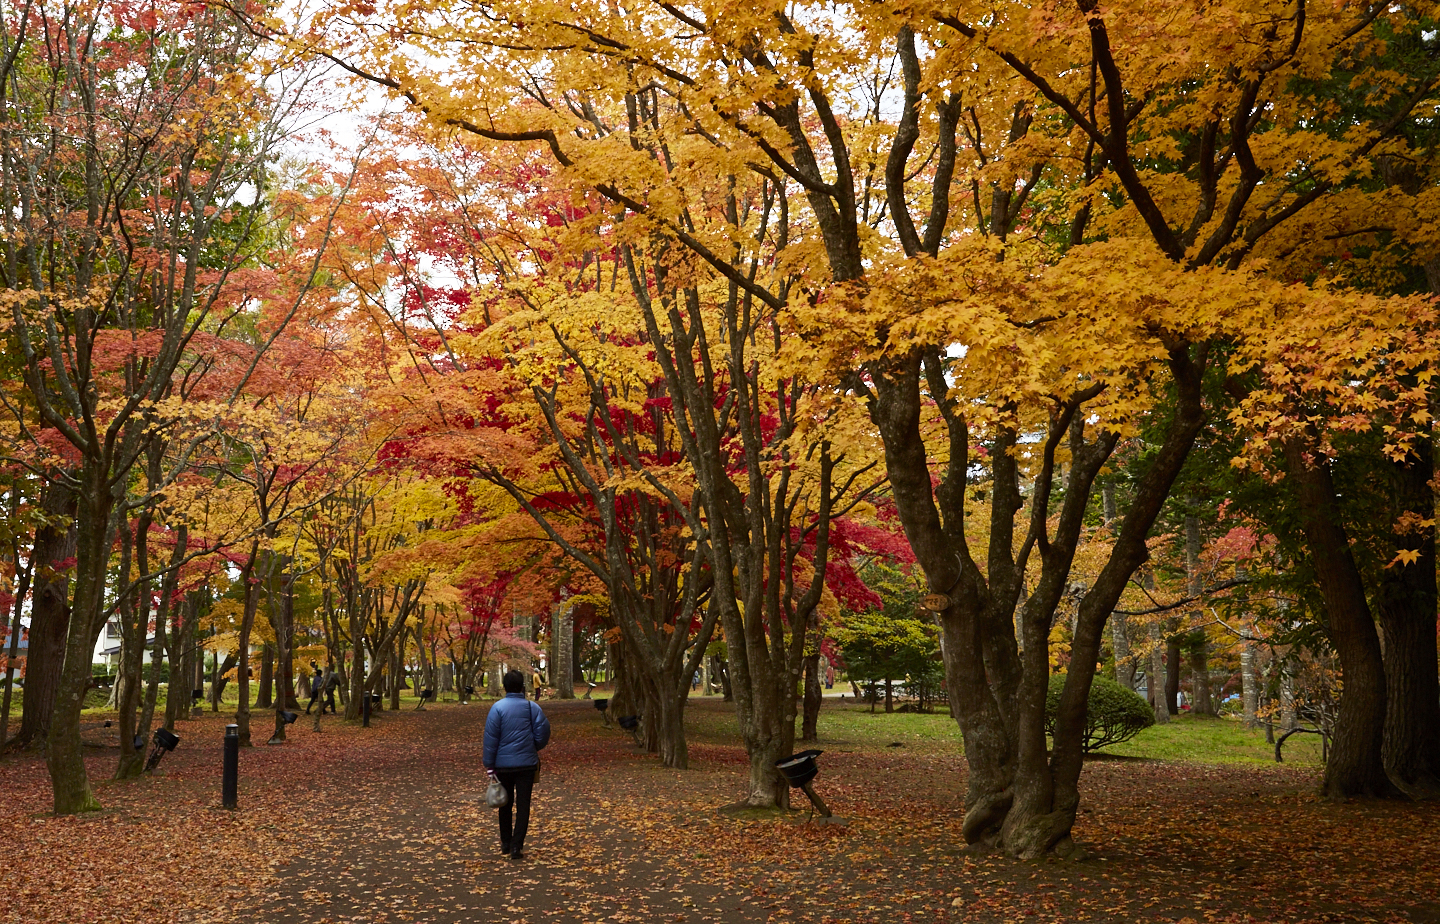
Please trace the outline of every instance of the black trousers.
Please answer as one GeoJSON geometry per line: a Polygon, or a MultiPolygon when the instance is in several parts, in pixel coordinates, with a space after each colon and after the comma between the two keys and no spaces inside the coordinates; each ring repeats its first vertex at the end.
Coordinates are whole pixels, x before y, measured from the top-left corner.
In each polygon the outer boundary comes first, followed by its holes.
{"type": "Polygon", "coordinates": [[[512,852],[522,851],[528,828],[535,771],[533,767],[515,769],[496,769],[496,776],[510,797],[509,804],[497,810],[502,847],[507,844],[512,852]]]}
{"type": "MultiPolygon", "coordinates": [[[[310,709],[320,700],[322,693],[318,690],[311,693],[305,712],[308,716],[310,709]]],[[[322,702],[322,714],[324,709],[324,705],[322,702]]]]}

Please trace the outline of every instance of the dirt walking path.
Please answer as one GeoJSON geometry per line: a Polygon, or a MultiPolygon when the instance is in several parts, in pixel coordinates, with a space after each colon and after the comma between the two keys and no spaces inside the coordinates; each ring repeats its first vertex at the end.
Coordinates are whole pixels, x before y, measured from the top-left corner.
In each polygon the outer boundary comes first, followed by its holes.
{"type": "MultiPolygon", "coordinates": [[[[624,799],[625,788],[599,778],[629,769],[644,777],[650,763],[619,737],[594,734],[600,718],[588,701],[543,703],[555,729],[533,805],[526,860],[517,863],[500,855],[494,811],[484,806],[480,745],[486,705],[435,707],[420,713],[381,714],[374,723],[409,725],[406,741],[365,747],[364,767],[326,764],[324,778],[297,813],[314,838],[301,837],[294,858],[275,870],[277,881],[261,906],[236,914],[236,919],[281,924],[448,924],[452,922],[650,922],[746,924],[765,920],[767,914],[746,896],[729,896],[614,822],[606,801],[594,796],[603,788],[624,799]]],[[[633,798],[659,798],[651,786],[633,798]]]]}

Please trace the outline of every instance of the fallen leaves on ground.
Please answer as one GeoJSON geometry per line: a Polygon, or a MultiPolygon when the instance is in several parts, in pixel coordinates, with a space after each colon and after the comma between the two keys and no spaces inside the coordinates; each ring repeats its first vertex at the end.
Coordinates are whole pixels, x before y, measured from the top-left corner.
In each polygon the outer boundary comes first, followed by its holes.
{"type": "MultiPolygon", "coordinates": [[[[716,811],[743,791],[747,762],[739,746],[695,736],[689,771],[666,770],[618,731],[602,728],[590,703],[544,703],[556,729],[536,798],[526,864],[500,858],[493,814],[481,804],[480,734],[485,707],[449,705],[379,715],[370,730],[328,719],[320,734],[297,724],[285,745],[243,751],[240,810],[219,809],[222,716],[184,723],[181,748],[162,762],[163,776],[97,787],[105,812],[78,818],[51,818],[43,762],[25,757],[0,763],[0,875],[10,891],[0,921],[369,924],[464,921],[655,922],[996,922],[1420,922],[1440,919],[1440,806],[1363,802],[1335,806],[1315,799],[1313,772],[1292,767],[1208,766],[1162,761],[1098,761],[1087,765],[1078,838],[1093,855],[1089,860],[1024,862],[960,849],[965,761],[942,743],[901,749],[829,743],[816,786],[846,825],[807,825],[803,808],[784,817],[738,818],[716,811]]],[[[92,778],[112,769],[116,751],[101,749],[91,759],[92,778]]],[[[724,710],[727,705],[702,699],[691,710],[724,710]]]]}

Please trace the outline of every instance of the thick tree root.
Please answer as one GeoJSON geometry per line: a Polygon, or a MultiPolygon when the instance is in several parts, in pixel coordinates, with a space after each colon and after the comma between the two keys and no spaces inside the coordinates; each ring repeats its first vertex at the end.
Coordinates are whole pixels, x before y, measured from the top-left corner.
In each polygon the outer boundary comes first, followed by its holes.
{"type": "Polygon", "coordinates": [[[982,848],[992,846],[997,842],[1001,827],[1013,803],[1013,791],[1008,788],[1001,792],[983,794],[967,806],[962,824],[962,836],[967,844],[982,848]]]}
{"type": "Polygon", "coordinates": [[[1061,851],[1062,842],[1068,842],[1067,851],[1075,849],[1070,834],[1074,819],[1072,812],[1056,811],[1046,814],[1029,818],[1014,824],[1008,821],[1002,834],[1001,846],[1008,853],[1022,859],[1034,859],[1051,854],[1064,855],[1061,851]]]}

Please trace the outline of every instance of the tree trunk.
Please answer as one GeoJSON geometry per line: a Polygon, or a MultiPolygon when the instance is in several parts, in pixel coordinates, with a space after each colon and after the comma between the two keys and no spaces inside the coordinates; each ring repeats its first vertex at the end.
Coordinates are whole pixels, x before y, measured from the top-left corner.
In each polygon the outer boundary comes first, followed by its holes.
{"type": "Polygon", "coordinates": [[[77,511],[75,494],[60,482],[50,482],[42,493],[41,504],[47,515],[47,524],[38,528],[32,553],[37,564],[32,577],[31,623],[20,729],[11,746],[28,750],[41,750],[47,746],[64,659],[71,612],[69,602],[69,568],[60,566],[76,556],[77,533],[73,519],[77,511]],[[56,525],[66,517],[71,521],[65,526],[56,525]]]}
{"type": "Polygon", "coordinates": [[[575,636],[573,623],[574,619],[574,606],[567,600],[561,600],[556,616],[553,634],[555,641],[556,652],[551,672],[557,698],[571,700],[575,698],[574,644],[575,636]]]}
{"type": "Polygon", "coordinates": [[[91,791],[84,763],[79,727],[85,694],[90,684],[93,648],[104,625],[104,593],[110,555],[110,540],[117,526],[111,519],[115,500],[108,487],[107,469],[88,459],[80,472],[81,488],[78,501],[75,585],[72,611],[50,733],[47,766],[51,778],[55,813],[63,815],[95,810],[101,807],[91,791]]]}
{"type": "Polygon", "coordinates": [[[722,702],[733,702],[733,694],[730,679],[727,660],[717,656],[714,660],[716,671],[719,677],[722,694],[722,702]]]}
{"type": "Polygon", "coordinates": [[[819,666],[820,656],[818,648],[815,652],[806,656],[804,664],[804,690],[801,741],[812,742],[818,740],[818,718],[822,701],[822,691],[819,666]]]}
{"type": "MultiPolygon", "coordinates": [[[[1386,711],[1382,754],[1384,766],[1393,783],[1414,798],[1440,798],[1440,683],[1437,679],[1436,609],[1437,605],[1435,528],[1422,525],[1397,537],[1399,548],[1419,555],[1413,563],[1393,563],[1381,573],[1375,597],[1376,609],[1385,643],[1386,711]]],[[[1421,442],[1410,465],[1392,465],[1403,510],[1421,521],[1435,519],[1435,497],[1430,483],[1434,476],[1433,454],[1429,445],[1421,442]]]]}
{"type": "MultiPolygon", "coordinates": [[[[136,777],[143,768],[143,742],[137,749],[134,739],[142,733],[137,724],[150,611],[149,583],[142,581],[141,586],[121,595],[118,609],[122,630],[122,649],[115,687],[121,750],[115,779],[120,780],[136,777]]],[[[134,541],[128,523],[121,534],[121,549],[118,582],[124,585],[132,571],[132,555],[139,570],[143,575],[146,567],[145,545],[151,517],[143,511],[135,526],[134,541]]]]}
{"type": "Polygon", "coordinates": [[[1209,679],[1208,658],[1208,640],[1203,633],[1198,633],[1198,638],[1192,638],[1192,644],[1189,651],[1190,670],[1192,682],[1193,700],[1191,706],[1193,714],[1214,716],[1217,712],[1212,701],[1209,679]]]}
{"type": "Polygon", "coordinates": [[[294,667],[295,601],[294,587],[296,575],[293,570],[293,561],[288,560],[278,617],[279,623],[276,627],[277,641],[277,686],[284,694],[277,698],[277,707],[292,710],[299,708],[296,678],[294,667]]]}
{"type": "Polygon", "coordinates": [[[644,694],[642,688],[642,680],[634,669],[631,654],[625,649],[624,640],[608,643],[608,651],[607,660],[610,665],[613,687],[608,706],[608,710],[612,716],[618,717],[642,714],[644,706],[644,694]]]}
{"type": "Polygon", "coordinates": [[[689,683],[674,670],[662,671],[656,670],[653,695],[647,698],[646,720],[653,734],[653,742],[647,740],[647,749],[657,752],[664,766],[674,769],[688,769],[688,747],[685,734],[684,712],[688,697],[689,683]]]}
{"type": "Polygon", "coordinates": [[[390,704],[391,711],[398,711],[401,690],[405,685],[405,666],[401,653],[402,644],[401,643],[402,636],[397,637],[391,649],[389,658],[390,668],[389,672],[390,686],[389,694],[390,704]]]}
{"type": "Polygon", "coordinates": [[[256,697],[254,705],[255,710],[264,710],[273,709],[275,705],[275,698],[273,694],[276,679],[274,670],[275,654],[274,646],[268,641],[262,644],[261,650],[256,697]]]}
{"type": "Polygon", "coordinates": [[[168,694],[165,727],[173,731],[176,721],[189,719],[192,714],[192,708],[200,704],[193,696],[194,689],[203,689],[203,676],[197,668],[197,615],[198,591],[192,591],[186,594],[178,615],[179,621],[172,635],[170,681],[168,694]]]}
{"type": "Polygon", "coordinates": [[[1258,658],[1257,645],[1251,636],[1251,632],[1247,629],[1241,646],[1242,701],[1244,726],[1248,728],[1256,728],[1259,724],[1258,714],[1260,689],[1258,669],[1258,658]]]}
{"type": "Polygon", "coordinates": [[[572,682],[571,687],[573,693],[575,682],[585,682],[582,660],[581,658],[583,641],[580,627],[576,618],[576,614],[572,608],[569,617],[571,641],[570,645],[571,657],[570,661],[572,682]]]}
{"type": "Polygon", "coordinates": [[[1171,716],[1179,714],[1180,676],[1180,668],[1182,657],[1182,640],[1180,636],[1173,633],[1174,626],[1171,633],[1166,639],[1165,652],[1165,707],[1171,716]]]}
{"type": "Polygon", "coordinates": [[[1298,485],[1299,514],[1328,618],[1328,635],[1341,661],[1343,688],[1322,790],[1327,799],[1342,799],[1354,796],[1390,796],[1396,793],[1383,767],[1382,748],[1386,715],[1386,679],[1376,629],[1340,516],[1328,461],[1308,459],[1306,448],[1294,438],[1285,445],[1288,472],[1298,485]]]}
{"type": "Polygon", "coordinates": [[[1298,727],[1298,715],[1295,700],[1293,666],[1287,663],[1282,663],[1280,670],[1279,706],[1281,726],[1284,731],[1289,731],[1298,727]]]}
{"type": "Polygon", "coordinates": [[[259,573],[261,554],[259,540],[253,540],[244,566],[241,570],[240,579],[244,593],[242,620],[238,635],[237,648],[237,680],[238,702],[235,717],[240,745],[243,749],[253,746],[250,722],[251,708],[250,696],[252,679],[250,651],[252,634],[260,599],[260,587],[268,575],[269,552],[265,553],[267,564],[266,574],[259,573]]]}
{"type": "Polygon", "coordinates": [[[1129,628],[1127,616],[1115,614],[1111,618],[1111,638],[1115,664],[1115,680],[1123,687],[1133,690],[1135,684],[1136,664],[1132,655],[1128,635],[1129,628]]]}
{"type": "Polygon", "coordinates": [[[1166,677],[1165,658],[1165,642],[1159,622],[1151,622],[1148,629],[1151,648],[1147,682],[1147,692],[1156,724],[1168,723],[1170,716],[1165,688],[1166,677]]]}

